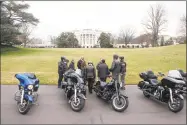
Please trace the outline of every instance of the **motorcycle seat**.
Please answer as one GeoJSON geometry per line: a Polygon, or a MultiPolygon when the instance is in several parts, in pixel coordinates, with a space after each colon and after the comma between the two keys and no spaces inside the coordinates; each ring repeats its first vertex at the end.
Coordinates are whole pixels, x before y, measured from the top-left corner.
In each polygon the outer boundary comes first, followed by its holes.
{"type": "Polygon", "coordinates": [[[154,79],[150,79],[150,83],[153,85],[158,85],[159,84],[158,80],[154,79]]]}

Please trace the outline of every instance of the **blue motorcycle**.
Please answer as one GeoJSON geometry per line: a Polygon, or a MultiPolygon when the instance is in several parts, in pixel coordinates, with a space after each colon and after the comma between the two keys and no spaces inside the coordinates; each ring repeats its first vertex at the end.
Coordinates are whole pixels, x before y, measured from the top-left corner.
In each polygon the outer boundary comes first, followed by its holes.
{"type": "Polygon", "coordinates": [[[37,104],[35,103],[37,100],[38,96],[37,92],[39,87],[39,79],[36,78],[35,74],[31,73],[17,73],[19,74],[15,74],[15,76],[19,81],[20,82],[18,86],[19,90],[15,93],[15,100],[17,101],[18,111],[22,114],[26,114],[30,109],[33,104],[37,104]]]}

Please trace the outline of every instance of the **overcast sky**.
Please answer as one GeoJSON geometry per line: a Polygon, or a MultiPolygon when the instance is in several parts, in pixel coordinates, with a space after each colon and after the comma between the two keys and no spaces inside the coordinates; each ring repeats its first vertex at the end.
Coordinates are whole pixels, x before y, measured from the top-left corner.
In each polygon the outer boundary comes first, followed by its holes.
{"type": "Polygon", "coordinates": [[[137,1],[79,1],[28,1],[25,3],[29,3],[30,7],[28,11],[32,13],[37,18],[41,21],[33,31],[32,36],[40,38],[46,41],[48,41],[50,35],[53,36],[58,36],[61,32],[66,31],[71,31],[77,29],[84,29],[86,28],[99,29],[103,31],[107,31],[115,34],[119,33],[120,29],[125,28],[134,28],[136,31],[136,35],[139,35],[145,32],[141,24],[142,21],[147,18],[147,12],[151,5],[155,5],[156,3],[160,3],[164,5],[166,9],[168,22],[167,26],[167,30],[161,34],[173,36],[179,35],[177,33],[180,22],[180,17],[185,14],[186,16],[186,2],[184,1],[137,1]]]}

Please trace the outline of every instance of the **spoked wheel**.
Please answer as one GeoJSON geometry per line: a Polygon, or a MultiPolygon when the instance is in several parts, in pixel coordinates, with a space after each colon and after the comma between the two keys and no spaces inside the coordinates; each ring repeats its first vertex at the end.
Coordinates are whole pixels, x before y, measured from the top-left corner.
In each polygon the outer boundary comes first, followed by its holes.
{"type": "Polygon", "coordinates": [[[176,113],[182,110],[184,105],[184,100],[178,97],[173,97],[173,104],[170,99],[168,102],[168,106],[171,111],[175,113],[176,113]]]}
{"type": "Polygon", "coordinates": [[[20,101],[18,102],[17,103],[18,111],[22,114],[24,115],[25,114],[30,110],[31,104],[29,101],[23,100],[23,104],[22,105],[20,101]]]}
{"type": "Polygon", "coordinates": [[[112,105],[113,109],[119,112],[121,112],[125,110],[128,106],[129,103],[128,98],[124,97],[126,96],[120,95],[119,96],[119,100],[118,100],[116,95],[112,100],[112,105]]]}
{"type": "Polygon", "coordinates": [[[76,99],[76,103],[75,100],[74,95],[73,95],[70,100],[70,105],[73,111],[79,112],[80,111],[84,108],[85,103],[85,99],[81,98],[82,97],[77,97],[76,99]]]}

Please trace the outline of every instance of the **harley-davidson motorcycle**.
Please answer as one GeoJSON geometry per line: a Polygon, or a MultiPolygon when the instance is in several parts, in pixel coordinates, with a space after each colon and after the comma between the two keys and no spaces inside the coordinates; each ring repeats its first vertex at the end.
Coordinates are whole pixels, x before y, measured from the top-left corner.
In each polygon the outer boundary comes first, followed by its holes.
{"type": "MultiPolygon", "coordinates": [[[[122,94],[120,88],[120,84],[116,82],[118,81],[115,79],[113,79],[108,83],[100,81],[97,81],[93,88],[93,89],[96,93],[97,96],[103,99],[108,102],[111,102],[112,106],[113,109],[119,112],[121,112],[125,110],[128,106],[129,103],[128,98],[127,96],[122,94]]],[[[109,78],[111,78],[110,75],[109,78]]]]}
{"type": "Polygon", "coordinates": [[[144,96],[148,98],[151,97],[152,97],[162,102],[167,103],[169,108],[171,111],[176,113],[182,110],[183,108],[184,102],[184,98],[180,92],[181,87],[186,83],[182,80],[178,80],[175,78],[179,78],[182,77],[178,74],[179,72],[172,71],[168,72],[168,74],[166,77],[162,78],[160,82],[157,80],[158,76],[162,76],[161,77],[165,76],[165,75],[159,72],[160,73],[156,76],[152,71],[148,71],[139,74],[140,78],[141,78],[144,80],[139,82],[138,86],[143,92],[144,96]]]}
{"type": "Polygon", "coordinates": [[[62,83],[62,89],[64,89],[65,95],[67,97],[70,104],[70,108],[71,107],[73,111],[79,112],[80,111],[84,108],[86,97],[86,88],[82,77],[80,73],[81,73],[77,68],[77,71],[71,70],[71,69],[67,71],[64,74],[64,81],[62,83]]]}
{"type": "Polygon", "coordinates": [[[38,104],[34,103],[37,101],[38,95],[37,90],[38,92],[39,84],[39,80],[36,76],[35,74],[31,73],[19,73],[14,76],[18,79],[20,83],[18,84],[18,88],[19,90],[15,93],[15,97],[14,98],[17,102],[18,111],[22,114],[26,114],[30,109],[33,104],[38,105],[38,104]]]}

